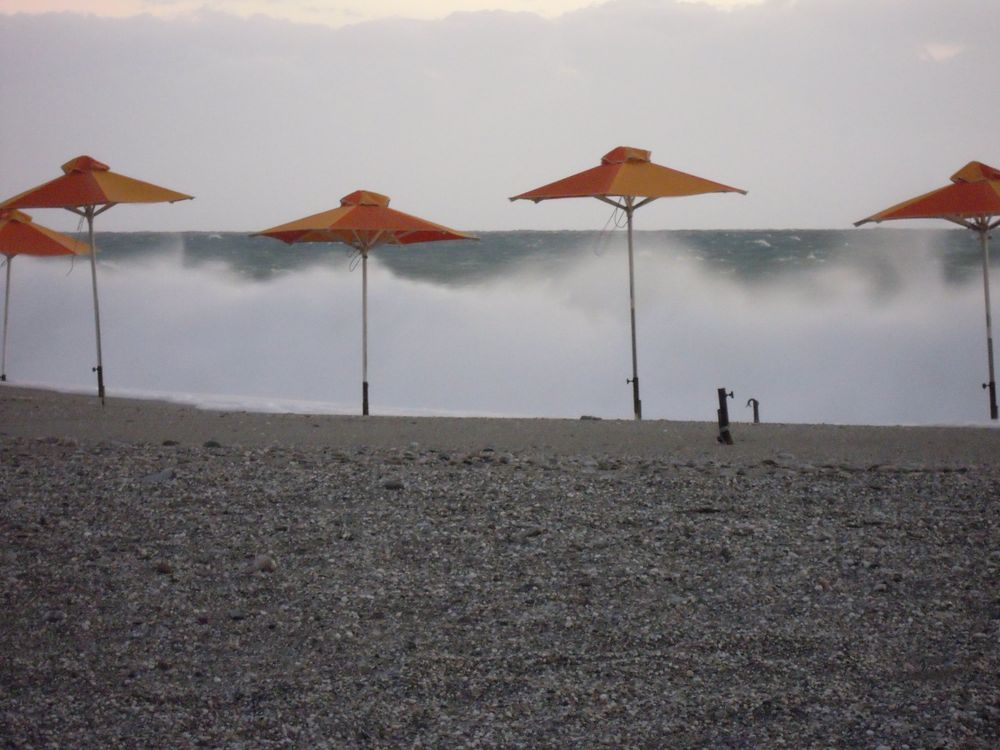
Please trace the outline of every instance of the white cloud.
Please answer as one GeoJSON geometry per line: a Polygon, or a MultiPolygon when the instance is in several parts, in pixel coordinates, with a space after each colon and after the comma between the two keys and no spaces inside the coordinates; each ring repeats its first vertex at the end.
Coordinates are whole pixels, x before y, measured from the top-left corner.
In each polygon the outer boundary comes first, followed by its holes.
{"type": "MultiPolygon", "coordinates": [[[[590,6],[599,0],[282,0],[278,2],[271,0],[0,0],[0,13],[79,12],[111,17],[127,17],[145,13],[162,18],[178,18],[206,11],[231,14],[246,18],[257,14],[276,19],[307,23],[316,23],[337,27],[357,22],[391,18],[416,19],[440,19],[452,13],[501,10],[512,12],[530,12],[548,18],[590,6]]],[[[726,0],[696,0],[700,2],[726,2],[726,0]]]]}
{"type": "Polygon", "coordinates": [[[934,62],[944,62],[956,57],[965,51],[965,46],[958,44],[953,44],[937,42],[931,42],[924,45],[921,54],[921,59],[934,62]]]}
{"type": "Polygon", "coordinates": [[[705,4],[726,10],[732,10],[748,6],[761,5],[769,0],[679,0],[679,2],[694,4],[705,4]]]}
{"type": "MultiPolygon", "coordinates": [[[[277,0],[0,0],[0,13],[78,12],[110,17],[127,17],[147,13],[160,18],[176,18],[196,14],[203,11],[228,13],[243,17],[262,15],[275,19],[307,23],[316,23],[337,27],[358,22],[392,18],[413,19],[441,19],[452,13],[488,11],[527,12],[549,18],[601,4],[604,0],[277,0]]],[[[680,3],[703,4],[726,10],[761,4],[769,0],[675,0],[680,3]]]]}

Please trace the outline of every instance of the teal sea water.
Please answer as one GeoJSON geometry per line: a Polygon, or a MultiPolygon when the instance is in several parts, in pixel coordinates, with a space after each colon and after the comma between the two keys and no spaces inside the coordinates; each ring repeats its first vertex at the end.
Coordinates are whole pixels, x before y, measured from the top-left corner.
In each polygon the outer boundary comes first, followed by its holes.
{"type": "MultiPolygon", "coordinates": [[[[731,411],[736,420],[749,420],[748,398],[759,399],[764,421],[888,424],[987,424],[988,402],[981,385],[987,378],[981,255],[976,237],[966,230],[862,229],[858,230],[692,231],[636,231],[638,358],[645,418],[713,420],[718,386],[735,391],[731,411]]],[[[627,258],[624,232],[521,232],[482,232],[480,241],[378,248],[369,260],[369,376],[373,414],[439,414],[631,418],[627,258]]],[[[106,382],[111,395],[157,396],[212,407],[352,414],[361,410],[361,271],[351,250],[337,245],[290,245],[237,233],[98,233],[99,283],[106,382]]],[[[10,382],[82,391],[92,389],[95,352],[88,260],[17,258],[13,263],[6,373],[10,382]]]]}

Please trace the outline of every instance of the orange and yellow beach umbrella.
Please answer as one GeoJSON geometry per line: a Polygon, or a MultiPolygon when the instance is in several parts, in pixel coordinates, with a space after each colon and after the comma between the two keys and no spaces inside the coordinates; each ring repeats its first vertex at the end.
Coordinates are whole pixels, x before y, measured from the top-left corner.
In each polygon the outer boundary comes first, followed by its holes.
{"type": "Polygon", "coordinates": [[[390,199],[384,195],[359,189],[343,198],[339,207],[261,231],[256,234],[278,239],[288,244],[311,242],[342,243],[354,248],[360,253],[362,269],[362,415],[369,415],[367,359],[367,260],[369,251],[380,245],[392,244],[400,245],[453,240],[475,240],[474,236],[389,208],[390,199]]]}
{"type": "Polygon", "coordinates": [[[632,363],[633,402],[635,419],[641,419],[636,343],[634,265],[633,254],[633,214],[635,210],[659,198],[691,196],[710,193],[733,193],[746,194],[746,191],[653,163],[650,151],[631,147],[620,146],[605,154],[600,165],[510,198],[510,200],[529,200],[535,202],[554,199],[591,197],[603,201],[624,212],[627,223],[632,363]]]}
{"type": "Polygon", "coordinates": [[[989,233],[1000,225],[1000,170],[974,160],[951,176],[951,184],[902,202],[857,222],[854,226],[892,220],[919,219],[943,219],[970,229],[979,235],[982,258],[987,338],[988,370],[989,380],[982,386],[989,391],[991,419],[995,421],[998,417],[992,333],[989,269],[989,233]]]}
{"type": "Polygon", "coordinates": [[[174,202],[193,198],[191,196],[112,172],[108,166],[89,156],[80,156],[65,163],[62,167],[63,175],[0,203],[0,208],[20,209],[27,208],[61,208],[69,210],[85,218],[88,226],[96,335],[98,394],[103,403],[105,394],[102,359],[100,321],[97,287],[96,252],[93,223],[96,216],[118,204],[174,202]]]}
{"type": "Polygon", "coordinates": [[[84,243],[35,223],[30,216],[19,211],[8,209],[0,209],[0,254],[6,256],[6,273],[2,341],[0,351],[0,381],[6,381],[6,357],[9,303],[11,292],[11,268],[14,257],[18,255],[49,256],[86,254],[90,248],[84,243]]]}

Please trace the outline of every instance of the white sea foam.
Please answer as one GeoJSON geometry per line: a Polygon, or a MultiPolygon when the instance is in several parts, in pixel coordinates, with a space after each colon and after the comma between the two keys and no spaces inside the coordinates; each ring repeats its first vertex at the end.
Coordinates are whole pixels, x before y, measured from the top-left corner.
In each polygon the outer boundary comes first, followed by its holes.
{"type": "MultiPolygon", "coordinates": [[[[765,421],[897,424],[985,423],[982,282],[973,264],[945,275],[940,254],[932,247],[908,247],[905,252],[855,252],[818,264],[807,241],[794,262],[759,268],[720,264],[703,251],[677,245],[666,250],[641,237],[636,256],[638,351],[644,415],[651,418],[714,419],[716,387],[735,389],[734,418],[750,419],[745,400],[758,397],[765,421]]],[[[631,408],[627,267],[623,248],[612,243],[599,257],[586,250],[553,264],[519,263],[481,280],[447,284],[394,271],[374,253],[369,265],[369,376],[373,413],[402,414],[629,417],[631,408]]],[[[255,278],[221,261],[191,263],[191,258],[167,251],[100,266],[105,376],[110,394],[163,398],[213,408],[304,413],[358,413],[361,388],[361,279],[339,255],[336,263],[290,267],[255,278]]],[[[54,260],[20,259],[13,269],[8,374],[10,381],[86,391],[93,386],[94,343],[89,271],[54,260]]]]}

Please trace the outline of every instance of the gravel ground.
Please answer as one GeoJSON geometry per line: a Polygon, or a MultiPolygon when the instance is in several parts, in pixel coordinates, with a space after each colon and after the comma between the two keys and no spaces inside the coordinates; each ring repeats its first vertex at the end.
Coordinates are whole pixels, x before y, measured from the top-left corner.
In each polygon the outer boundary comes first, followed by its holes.
{"type": "Polygon", "coordinates": [[[0,748],[453,748],[995,748],[1000,746],[1000,530],[1000,467],[995,463],[826,463],[791,452],[692,452],[686,456],[632,457],[609,451],[511,450],[499,443],[478,443],[459,451],[429,445],[272,447],[29,437],[7,431],[0,444],[0,748]]]}

